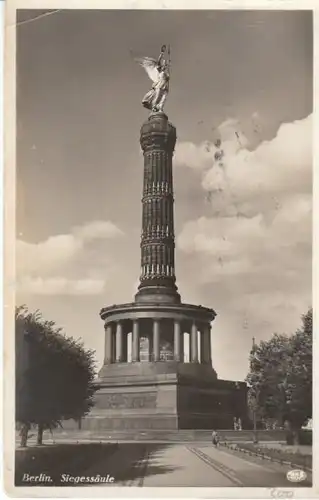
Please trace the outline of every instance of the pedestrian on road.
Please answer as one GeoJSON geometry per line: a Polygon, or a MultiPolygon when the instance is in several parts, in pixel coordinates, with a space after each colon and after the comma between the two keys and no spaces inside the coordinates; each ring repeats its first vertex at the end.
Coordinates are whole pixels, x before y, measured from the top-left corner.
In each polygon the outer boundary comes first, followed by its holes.
{"type": "Polygon", "coordinates": [[[212,441],[213,445],[217,447],[219,444],[219,437],[218,433],[214,430],[212,432],[212,441]]]}

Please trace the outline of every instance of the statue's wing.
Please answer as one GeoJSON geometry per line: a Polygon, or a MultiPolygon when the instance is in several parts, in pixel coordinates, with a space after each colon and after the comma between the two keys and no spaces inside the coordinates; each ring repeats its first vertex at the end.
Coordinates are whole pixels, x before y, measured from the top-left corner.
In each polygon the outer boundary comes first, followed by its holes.
{"type": "Polygon", "coordinates": [[[141,58],[135,58],[136,62],[138,62],[146,71],[148,75],[153,82],[157,81],[159,77],[159,73],[157,69],[157,62],[155,59],[148,57],[145,57],[141,58]]]}

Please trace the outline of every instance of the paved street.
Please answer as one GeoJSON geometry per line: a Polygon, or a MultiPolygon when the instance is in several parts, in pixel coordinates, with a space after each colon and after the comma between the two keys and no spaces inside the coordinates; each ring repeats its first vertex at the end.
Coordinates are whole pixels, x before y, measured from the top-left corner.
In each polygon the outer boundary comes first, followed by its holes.
{"type": "MultiPolygon", "coordinates": [[[[115,479],[115,486],[180,487],[186,486],[195,487],[239,487],[243,486],[260,487],[288,487],[292,485],[286,478],[287,467],[257,459],[244,458],[235,453],[220,449],[216,449],[209,445],[201,443],[179,444],[149,443],[121,443],[117,451],[110,457],[95,463],[85,471],[85,475],[92,476],[99,474],[105,476],[110,473],[115,479]]],[[[303,482],[302,487],[311,486],[310,482],[303,482]]]]}

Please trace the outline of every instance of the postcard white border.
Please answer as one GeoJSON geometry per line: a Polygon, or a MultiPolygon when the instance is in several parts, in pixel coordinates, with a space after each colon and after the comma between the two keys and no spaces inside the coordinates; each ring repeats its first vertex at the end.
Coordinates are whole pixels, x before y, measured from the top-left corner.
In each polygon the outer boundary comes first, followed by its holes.
{"type": "MultiPolygon", "coordinates": [[[[247,0],[243,1],[233,0],[183,0],[70,0],[66,1],[56,0],[7,0],[5,16],[5,65],[4,98],[5,104],[4,113],[5,147],[4,195],[5,199],[4,222],[4,390],[4,481],[6,493],[14,497],[51,498],[49,497],[79,498],[106,497],[105,487],[70,488],[66,487],[13,487],[15,438],[14,413],[14,314],[15,292],[15,174],[16,155],[15,146],[16,129],[15,116],[16,104],[15,95],[16,9],[110,9],[190,9],[202,10],[206,9],[223,10],[229,9],[274,10],[314,10],[314,119],[313,134],[314,142],[313,185],[313,294],[314,316],[314,371],[313,386],[318,387],[318,369],[315,361],[319,358],[317,333],[318,329],[318,314],[315,306],[318,302],[318,259],[316,255],[318,248],[318,193],[318,174],[317,160],[319,156],[319,141],[314,139],[319,137],[319,120],[317,114],[318,78],[315,74],[318,70],[319,27],[318,4],[315,0],[247,0]]],[[[147,498],[151,497],[166,498],[274,498],[271,492],[272,488],[154,488],[118,487],[109,492],[113,498],[147,498]]],[[[317,498],[319,494],[319,483],[314,472],[312,488],[290,488],[294,493],[294,498],[317,498]]],[[[319,478],[318,432],[314,428],[313,459],[313,468],[319,478]]],[[[314,410],[313,421],[315,427],[318,416],[318,398],[314,392],[314,410]]],[[[284,498],[285,488],[276,488],[279,493],[278,498],[284,498]]]]}

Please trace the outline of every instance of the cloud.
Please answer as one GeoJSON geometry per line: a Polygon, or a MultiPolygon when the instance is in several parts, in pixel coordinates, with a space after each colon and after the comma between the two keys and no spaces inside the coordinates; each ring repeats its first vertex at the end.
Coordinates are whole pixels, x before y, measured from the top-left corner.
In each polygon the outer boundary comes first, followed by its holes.
{"type": "Polygon", "coordinates": [[[177,143],[174,159],[174,166],[186,166],[190,168],[199,169],[199,170],[208,166],[211,165],[212,159],[212,151],[214,147],[210,142],[206,141],[196,145],[190,142],[185,142],[177,143]]]}
{"type": "MultiPolygon", "coordinates": [[[[17,287],[19,292],[24,293],[50,295],[64,294],[71,295],[89,295],[102,293],[104,286],[104,281],[96,278],[97,270],[94,269],[94,263],[89,257],[89,244],[92,245],[97,239],[102,241],[117,238],[123,235],[122,231],[110,221],[93,221],[87,224],[73,228],[69,234],[51,236],[47,240],[36,243],[31,243],[18,239],[16,246],[17,287]],[[76,270],[76,264],[79,260],[82,265],[76,270]],[[86,265],[82,263],[87,260],[86,265]],[[86,275],[83,277],[83,270],[86,275]]],[[[107,262],[107,248],[103,248],[105,254],[103,262],[107,262]]],[[[107,274],[107,269],[103,269],[103,276],[107,274]]]]}
{"type": "Polygon", "coordinates": [[[90,241],[96,239],[104,239],[117,237],[123,235],[123,232],[115,225],[109,221],[94,221],[83,226],[77,227],[74,230],[75,235],[79,238],[84,241],[86,240],[90,241]]]}
{"type": "Polygon", "coordinates": [[[92,295],[97,295],[103,292],[105,284],[104,280],[81,279],[75,280],[60,277],[48,278],[44,279],[39,277],[35,278],[26,277],[21,279],[19,286],[20,293],[25,293],[37,295],[92,295]]]}
{"type": "Polygon", "coordinates": [[[176,153],[176,164],[202,171],[202,186],[205,191],[217,194],[217,207],[226,209],[225,205],[241,204],[244,209],[248,210],[251,203],[255,204],[255,212],[266,199],[274,195],[280,197],[293,192],[310,193],[312,182],[312,115],[303,120],[281,125],[275,138],[270,141],[264,141],[253,151],[249,150],[249,141],[240,130],[239,123],[234,120],[227,120],[218,129],[218,134],[221,141],[221,147],[217,148],[215,144],[206,142],[196,145],[188,143],[181,143],[178,147],[176,153]],[[222,161],[216,161],[215,154],[222,150],[223,154],[222,161]],[[187,151],[191,151],[191,155],[187,155],[187,151]],[[218,193],[223,193],[221,197],[218,193]]]}
{"type": "Polygon", "coordinates": [[[211,153],[203,154],[203,143],[192,146],[181,144],[177,152],[177,163],[180,168],[187,167],[198,171],[206,203],[202,216],[197,219],[187,221],[177,239],[177,246],[183,253],[190,267],[190,273],[196,281],[192,286],[199,289],[200,300],[206,297],[215,297],[216,304],[223,308],[227,302],[227,309],[240,316],[248,315],[250,324],[257,330],[257,339],[265,330],[265,318],[271,324],[270,333],[276,330],[288,330],[298,326],[300,316],[311,303],[312,223],[312,115],[305,119],[281,125],[276,136],[271,140],[263,142],[253,149],[249,149],[249,141],[238,128],[238,122],[230,119],[219,127],[221,143],[220,148],[211,143],[211,153]],[[223,150],[222,160],[215,160],[215,152],[223,150]],[[189,159],[185,154],[187,148],[193,153],[189,159]]]}
{"type": "Polygon", "coordinates": [[[81,250],[83,246],[83,240],[75,238],[73,234],[69,234],[67,235],[59,235],[53,236],[42,242],[36,243],[29,243],[19,239],[18,238],[16,247],[17,257],[17,272],[18,276],[30,273],[50,273],[73,258],[75,254],[81,250]]]}

